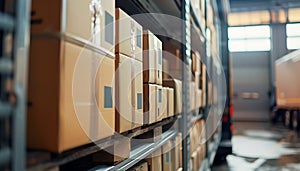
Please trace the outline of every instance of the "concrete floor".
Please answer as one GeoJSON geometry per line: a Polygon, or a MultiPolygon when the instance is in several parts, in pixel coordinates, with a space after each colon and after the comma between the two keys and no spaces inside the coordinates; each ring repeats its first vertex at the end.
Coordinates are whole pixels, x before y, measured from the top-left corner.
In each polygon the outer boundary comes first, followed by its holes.
{"type": "Polygon", "coordinates": [[[263,171],[300,171],[300,134],[298,134],[294,131],[291,131],[284,127],[279,125],[273,126],[271,124],[264,122],[241,122],[237,123],[233,123],[235,127],[234,136],[232,140],[233,144],[233,155],[227,156],[226,161],[218,165],[215,165],[212,169],[212,171],[250,171],[254,170],[263,171]]]}

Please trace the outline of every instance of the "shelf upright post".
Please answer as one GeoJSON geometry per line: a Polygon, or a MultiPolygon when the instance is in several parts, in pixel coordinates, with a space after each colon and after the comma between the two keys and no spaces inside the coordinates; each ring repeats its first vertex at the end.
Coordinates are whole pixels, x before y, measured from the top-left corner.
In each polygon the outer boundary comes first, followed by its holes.
{"type": "Polygon", "coordinates": [[[180,131],[182,132],[183,138],[182,146],[183,152],[182,151],[183,166],[183,170],[185,171],[189,171],[190,169],[190,132],[189,134],[190,126],[189,127],[191,118],[190,111],[190,88],[191,74],[190,70],[191,62],[191,32],[190,9],[190,0],[182,0],[181,3],[181,18],[183,22],[182,23],[182,37],[181,52],[183,64],[182,65],[183,70],[182,75],[182,94],[183,92],[182,99],[183,97],[182,104],[182,108],[183,110],[182,117],[180,121],[180,131]]]}
{"type": "Polygon", "coordinates": [[[14,78],[13,76],[14,90],[16,101],[15,108],[13,112],[12,127],[12,171],[20,171],[25,170],[26,150],[26,128],[27,98],[27,89],[28,59],[30,36],[29,38],[30,30],[30,12],[31,0],[17,0],[15,6],[15,23],[16,27],[15,29],[13,46],[14,70],[14,78]]]}

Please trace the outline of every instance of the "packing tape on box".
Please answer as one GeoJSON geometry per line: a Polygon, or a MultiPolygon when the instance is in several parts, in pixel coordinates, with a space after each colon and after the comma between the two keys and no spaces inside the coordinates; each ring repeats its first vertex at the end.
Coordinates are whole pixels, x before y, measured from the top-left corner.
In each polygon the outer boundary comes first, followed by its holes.
{"type": "Polygon", "coordinates": [[[93,31],[93,35],[92,39],[93,43],[98,44],[96,45],[101,45],[101,36],[100,31],[101,20],[100,18],[103,14],[102,4],[101,1],[103,0],[92,0],[89,7],[93,17],[92,18],[92,23],[93,23],[92,27],[93,31]],[[99,31],[99,33],[96,32],[99,31]],[[97,35],[98,34],[100,35],[97,35]]]}

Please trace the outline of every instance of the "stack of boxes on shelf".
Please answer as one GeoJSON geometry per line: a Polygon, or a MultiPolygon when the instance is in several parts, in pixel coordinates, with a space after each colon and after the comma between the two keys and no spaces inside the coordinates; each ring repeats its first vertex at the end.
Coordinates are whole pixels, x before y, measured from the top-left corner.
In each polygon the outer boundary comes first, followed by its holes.
{"type": "Polygon", "coordinates": [[[48,150],[54,152],[61,152],[90,142],[89,136],[93,139],[100,139],[114,134],[114,106],[112,93],[114,69],[114,59],[110,56],[104,56],[91,49],[85,48],[64,40],[40,36],[48,31],[70,35],[80,40],[109,49],[111,53],[114,53],[114,29],[113,25],[115,14],[114,10],[115,6],[114,1],[103,1],[100,7],[97,3],[91,5],[89,1],[73,0],[68,0],[64,6],[61,0],[45,2],[41,2],[37,0],[32,0],[32,21],[31,30],[32,36],[30,50],[28,94],[27,143],[29,148],[48,150]],[[93,84],[95,75],[102,77],[93,84]],[[95,95],[98,101],[99,109],[96,104],[95,95]],[[97,71],[96,64],[99,64],[99,70],[97,71]],[[102,116],[97,115],[98,109],[102,116]],[[79,10],[82,15],[77,15],[79,10]],[[75,91],[79,88],[82,91],[75,91]]]}
{"type": "Polygon", "coordinates": [[[176,171],[182,169],[182,143],[181,145],[182,139],[182,134],[180,133],[176,136],[175,136],[173,140],[167,141],[164,145],[149,156],[148,156],[146,160],[148,164],[149,171],[176,171]]]}
{"type": "Polygon", "coordinates": [[[205,12],[206,7],[206,3],[205,0],[191,0],[191,4],[192,6],[195,10],[196,14],[200,21],[200,24],[203,30],[206,26],[205,14],[206,10],[205,12]]]}
{"type": "MultiPolygon", "coordinates": [[[[83,0],[52,1],[48,3],[32,0],[31,44],[30,48],[27,129],[28,148],[44,150],[56,153],[60,153],[85,144],[111,136],[116,132],[123,133],[141,126],[154,123],[171,116],[181,113],[181,82],[177,80],[172,80],[163,88],[162,71],[163,62],[162,57],[162,42],[148,30],[143,31],[143,27],[120,9],[115,9],[115,1],[97,1],[83,0]]],[[[116,145],[110,148],[115,151],[121,151],[123,158],[128,157],[130,152],[130,140],[116,145]]],[[[114,163],[121,159],[113,156],[110,160],[114,163]]]]}
{"type": "Polygon", "coordinates": [[[201,120],[196,121],[191,129],[190,140],[190,151],[191,157],[190,161],[192,168],[191,170],[196,171],[198,171],[202,164],[202,162],[205,158],[206,154],[206,146],[205,141],[206,139],[205,122],[203,119],[201,120]]]}
{"type": "Polygon", "coordinates": [[[201,82],[200,80],[202,75],[201,74],[201,58],[199,53],[197,52],[192,52],[192,63],[191,67],[192,73],[192,81],[190,85],[190,89],[191,93],[190,95],[191,107],[191,111],[195,112],[197,115],[199,111],[196,109],[200,109],[198,108],[202,107],[202,101],[203,89],[201,89],[201,82]]]}

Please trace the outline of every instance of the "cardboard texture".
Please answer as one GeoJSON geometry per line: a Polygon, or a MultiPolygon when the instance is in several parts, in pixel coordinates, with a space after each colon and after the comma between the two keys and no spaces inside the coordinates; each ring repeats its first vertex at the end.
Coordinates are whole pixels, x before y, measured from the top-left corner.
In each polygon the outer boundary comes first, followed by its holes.
{"type": "Polygon", "coordinates": [[[293,52],[281,58],[276,61],[275,69],[276,91],[276,99],[278,108],[283,108],[287,109],[291,108],[298,109],[300,108],[300,90],[299,92],[300,83],[298,73],[300,73],[300,62],[299,58],[300,54],[300,50],[293,52]]]}
{"type": "Polygon", "coordinates": [[[156,39],[155,35],[148,30],[144,30],[143,33],[143,82],[146,83],[151,83],[155,84],[156,83],[157,75],[157,56],[154,43],[156,39]]]}
{"type": "Polygon", "coordinates": [[[169,117],[172,116],[174,116],[174,90],[173,88],[169,88],[167,89],[168,93],[168,112],[167,112],[169,117]]]}
{"type": "Polygon", "coordinates": [[[144,107],[143,105],[144,114],[143,116],[144,124],[151,124],[155,122],[156,121],[157,109],[157,85],[151,84],[144,84],[143,87],[143,99],[144,107]]]}
{"type": "Polygon", "coordinates": [[[99,45],[113,52],[114,52],[115,26],[114,27],[115,15],[115,1],[101,1],[101,5],[99,5],[100,2],[96,0],[92,4],[91,0],[68,0],[64,1],[60,0],[47,0],[42,2],[37,0],[33,0],[32,3],[31,30],[31,34],[42,33],[49,31],[68,33],[69,35],[78,37],[83,39],[88,40],[99,46],[99,45]],[[94,7],[95,8],[90,8],[90,5],[94,7]]]}
{"type": "Polygon", "coordinates": [[[163,87],[162,90],[162,103],[163,101],[162,106],[162,110],[161,108],[162,112],[162,119],[163,119],[167,118],[169,114],[168,113],[168,99],[169,101],[168,96],[168,87],[163,87]]]}
{"type": "Polygon", "coordinates": [[[201,99],[202,95],[202,91],[198,89],[196,91],[196,96],[195,101],[197,109],[198,108],[200,108],[202,104],[202,97],[201,99]]]}
{"type": "Polygon", "coordinates": [[[129,171],[148,171],[148,166],[147,162],[142,162],[144,163],[138,164],[139,165],[132,167],[134,168],[129,169],[129,171]]]}
{"type": "Polygon", "coordinates": [[[116,7],[115,11],[116,17],[116,53],[120,53],[133,58],[137,60],[142,61],[143,49],[142,32],[143,30],[141,25],[139,24],[132,18],[121,9],[116,7]]]}
{"type": "Polygon", "coordinates": [[[162,161],[161,154],[162,152],[160,147],[157,151],[155,151],[152,155],[147,158],[146,159],[147,163],[148,161],[149,169],[151,171],[162,171],[162,161]]]}
{"type": "Polygon", "coordinates": [[[132,61],[133,59],[129,57],[122,54],[116,54],[116,59],[115,63],[116,67],[115,81],[116,93],[116,112],[116,130],[118,133],[122,133],[132,129],[133,127],[133,123],[134,119],[132,101],[132,89],[131,85],[132,71],[132,61]]]}
{"type": "MultiPolygon", "coordinates": [[[[99,100],[100,107],[99,109],[100,115],[96,116],[92,111],[97,111],[97,105],[91,100],[94,95],[92,75],[96,73],[92,65],[95,61],[94,55],[98,54],[91,51],[72,44],[53,39],[41,38],[37,39],[33,38],[31,41],[29,66],[28,95],[27,134],[27,146],[31,149],[47,150],[55,153],[59,153],[78,146],[86,144],[90,142],[89,136],[94,139],[100,139],[112,135],[114,131],[114,114],[113,110],[114,106],[112,100],[109,107],[103,109],[103,100],[99,100]]],[[[104,90],[104,84],[111,91],[105,93],[109,96],[112,96],[112,76],[114,72],[111,68],[114,59],[107,59],[99,54],[97,58],[104,58],[106,62],[100,64],[100,70],[105,70],[106,74],[100,74],[101,82],[96,83],[102,87],[98,88],[104,90]]]]}
{"type": "Polygon", "coordinates": [[[196,93],[195,88],[195,82],[191,82],[190,85],[190,107],[192,111],[196,109],[195,100],[196,93]]]}
{"type": "Polygon", "coordinates": [[[134,71],[132,87],[133,93],[133,97],[135,98],[132,98],[133,102],[134,112],[134,119],[135,117],[134,123],[134,127],[138,127],[142,125],[143,125],[143,83],[142,62],[141,62],[137,60],[132,60],[133,62],[133,66],[132,70],[134,71]]]}
{"type": "Polygon", "coordinates": [[[200,81],[201,87],[200,87],[202,91],[202,96],[203,94],[202,99],[202,107],[205,107],[206,105],[206,82],[207,80],[206,67],[203,63],[202,66],[202,71],[200,75],[200,81]]]}
{"type": "Polygon", "coordinates": [[[179,80],[175,79],[173,79],[168,80],[163,80],[163,86],[170,87],[174,89],[174,114],[177,115],[181,113],[182,111],[182,82],[179,80]]]}
{"type": "Polygon", "coordinates": [[[115,142],[114,145],[111,146],[101,151],[94,154],[93,155],[93,159],[92,157],[93,162],[97,162],[98,164],[113,165],[122,161],[130,157],[131,145],[130,138],[123,139],[125,140],[115,142]],[[106,157],[103,157],[104,156],[106,157]]]}
{"type": "Polygon", "coordinates": [[[157,111],[156,122],[161,121],[163,119],[165,107],[164,108],[164,103],[163,99],[164,101],[163,94],[163,87],[159,85],[157,85],[157,111]]]}
{"type": "Polygon", "coordinates": [[[169,141],[165,143],[162,148],[162,161],[163,171],[172,171],[172,158],[171,160],[172,154],[171,156],[172,145],[171,141],[169,141]]]}
{"type": "Polygon", "coordinates": [[[162,80],[163,76],[162,72],[163,68],[162,51],[162,43],[155,35],[155,39],[154,41],[155,43],[154,48],[155,46],[156,56],[156,68],[157,72],[156,79],[156,84],[161,85],[162,85],[162,80]]]}

